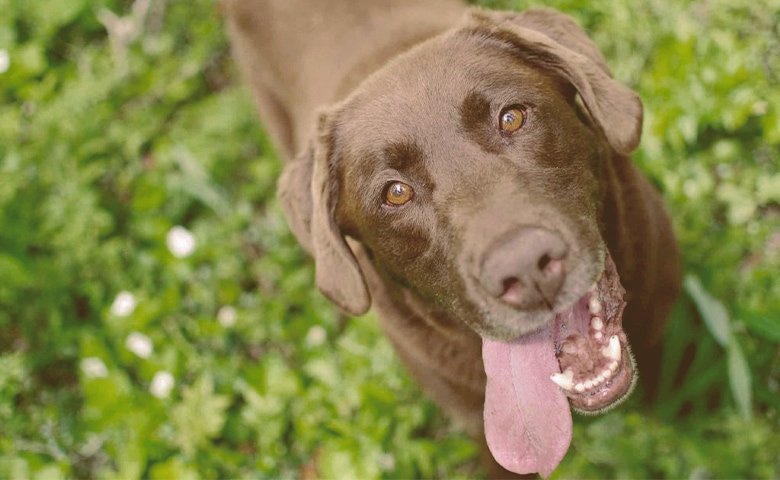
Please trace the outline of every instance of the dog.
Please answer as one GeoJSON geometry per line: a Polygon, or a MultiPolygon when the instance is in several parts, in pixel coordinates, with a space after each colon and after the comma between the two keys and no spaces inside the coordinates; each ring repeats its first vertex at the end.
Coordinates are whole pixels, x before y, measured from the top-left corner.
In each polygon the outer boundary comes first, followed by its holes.
{"type": "Polygon", "coordinates": [[[646,392],[651,395],[658,373],[659,342],[671,307],[680,290],[679,252],[661,197],[628,158],[640,142],[643,108],[637,94],[612,78],[602,53],[571,18],[550,8],[511,12],[475,9],[455,0],[375,0],[371,2],[280,0],[225,0],[224,7],[234,59],[251,91],[265,127],[285,161],[278,192],[292,232],[315,260],[317,288],[344,311],[357,316],[373,307],[397,354],[425,392],[486,449],[491,475],[537,473],[548,477],[565,455],[571,439],[572,411],[597,414],[621,402],[632,391],[640,367],[646,392]]]}

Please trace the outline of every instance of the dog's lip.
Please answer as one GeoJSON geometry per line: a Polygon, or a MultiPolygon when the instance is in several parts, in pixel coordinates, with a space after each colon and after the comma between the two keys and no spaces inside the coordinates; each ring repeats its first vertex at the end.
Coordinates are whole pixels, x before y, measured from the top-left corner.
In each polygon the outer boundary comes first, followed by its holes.
{"type": "Polygon", "coordinates": [[[554,342],[562,373],[552,375],[551,380],[561,387],[574,409],[582,413],[599,413],[618,404],[630,395],[636,380],[635,367],[627,337],[622,328],[622,316],[626,303],[624,299],[625,291],[620,282],[616,267],[608,251],[601,277],[572,307],[556,314],[554,324],[554,342]]]}

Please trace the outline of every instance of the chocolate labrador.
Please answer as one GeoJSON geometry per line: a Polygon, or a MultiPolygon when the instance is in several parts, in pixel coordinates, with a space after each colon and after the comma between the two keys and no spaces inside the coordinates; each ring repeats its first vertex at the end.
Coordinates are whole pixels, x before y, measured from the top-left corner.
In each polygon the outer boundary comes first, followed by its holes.
{"type": "Polygon", "coordinates": [[[567,452],[572,432],[571,410],[596,414],[619,403],[632,391],[639,367],[651,390],[657,371],[657,345],[679,286],[679,260],[672,229],[660,197],[628,158],[640,141],[643,109],[636,93],[614,80],[598,48],[570,18],[548,8],[517,13],[471,9],[456,0],[376,0],[372,1],[226,0],[224,7],[235,58],[252,91],[263,122],[286,162],[278,191],[292,231],[315,259],[317,287],[344,311],[358,316],[373,306],[383,328],[406,366],[431,398],[488,448],[499,465],[513,472],[549,475],[567,452]]]}

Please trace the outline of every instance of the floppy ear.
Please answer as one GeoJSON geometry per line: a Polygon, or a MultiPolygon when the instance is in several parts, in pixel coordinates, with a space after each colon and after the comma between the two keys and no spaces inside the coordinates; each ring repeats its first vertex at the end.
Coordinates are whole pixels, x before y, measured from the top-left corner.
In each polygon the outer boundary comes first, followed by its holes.
{"type": "Polygon", "coordinates": [[[322,293],[346,312],[355,315],[360,315],[366,312],[370,306],[370,296],[356,259],[335,221],[335,212],[339,186],[333,172],[332,152],[335,135],[327,114],[321,114],[317,139],[300,155],[286,167],[279,182],[279,195],[292,231],[301,244],[314,256],[317,286],[322,293]]]}
{"type": "Polygon", "coordinates": [[[614,150],[622,154],[628,154],[638,146],[641,134],[643,111],[641,101],[635,92],[612,78],[603,56],[595,45],[572,19],[562,13],[549,9],[530,10],[522,13],[489,11],[474,9],[470,13],[467,21],[474,32],[496,38],[513,46],[519,55],[529,62],[551,70],[571,83],[577,90],[587,109],[614,150]]]}
{"type": "Polygon", "coordinates": [[[312,246],[311,227],[312,207],[311,184],[314,153],[315,147],[311,144],[291,162],[286,165],[279,179],[277,186],[278,195],[287,220],[291,230],[298,241],[311,255],[315,254],[312,246]]]}
{"type": "Polygon", "coordinates": [[[348,313],[358,315],[365,313],[370,306],[370,296],[360,268],[355,257],[335,221],[335,211],[339,187],[334,171],[332,151],[335,143],[335,131],[327,115],[323,113],[320,117],[317,147],[313,156],[313,166],[311,184],[311,194],[313,205],[311,221],[311,230],[316,266],[316,283],[321,292],[348,313]]]}

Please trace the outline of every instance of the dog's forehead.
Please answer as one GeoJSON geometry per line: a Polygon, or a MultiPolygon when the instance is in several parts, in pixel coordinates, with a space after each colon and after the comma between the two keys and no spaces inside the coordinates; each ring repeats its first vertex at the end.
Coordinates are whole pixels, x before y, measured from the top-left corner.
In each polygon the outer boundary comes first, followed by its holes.
{"type": "Polygon", "coordinates": [[[342,117],[342,122],[345,134],[375,134],[382,139],[396,133],[404,136],[404,130],[442,123],[457,107],[457,100],[463,97],[473,82],[468,71],[462,66],[467,56],[463,49],[440,42],[429,42],[422,48],[418,48],[394,60],[366,81],[348,101],[342,117]],[[444,59],[445,52],[462,60],[444,59]]]}
{"type": "Polygon", "coordinates": [[[343,105],[338,120],[340,137],[368,148],[382,145],[388,142],[423,141],[432,134],[440,138],[456,131],[462,121],[461,116],[464,101],[475,94],[509,101],[518,88],[530,91],[549,90],[553,82],[550,75],[531,66],[510,52],[500,43],[457,30],[428,41],[393,60],[365,81],[343,105]]]}

